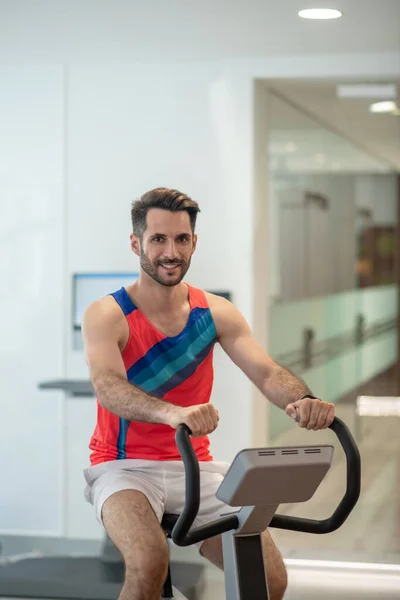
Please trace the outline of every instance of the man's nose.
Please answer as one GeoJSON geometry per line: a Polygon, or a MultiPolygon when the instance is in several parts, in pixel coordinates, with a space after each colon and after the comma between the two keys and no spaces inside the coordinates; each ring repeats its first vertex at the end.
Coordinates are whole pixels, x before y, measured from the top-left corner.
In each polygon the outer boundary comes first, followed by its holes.
{"type": "Polygon", "coordinates": [[[165,246],[164,249],[163,255],[170,260],[178,258],[178,254],[175,242],[174,240],[169,240],[165,246]]]}

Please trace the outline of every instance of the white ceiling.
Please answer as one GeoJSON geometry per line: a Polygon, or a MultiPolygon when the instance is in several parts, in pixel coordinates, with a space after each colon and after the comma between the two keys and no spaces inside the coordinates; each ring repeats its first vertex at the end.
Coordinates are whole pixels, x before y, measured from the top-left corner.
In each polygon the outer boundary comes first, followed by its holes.
{"type": "MultiPolygon", "coordinates": [[[[271,151],[276,168],[286,167],[294,171],[369,171],[400,170],[400,117],[389,114],[373,114],[369,112],[369,105],[375,100],[341,99],[337,96],[336,87],[339,82],[279,80],[266,82],[267,86],[279,95],[272,95],[270,105],[271,151]]],[[[398,87],[398,103],[400,106],[400,82],[393,81],[398,87]]]]}
{"type": "Polygon", "coordinates": [[[344,17],[334,21],[318,22],[299,19],[296,12],[300,9],[321,4],[315,0],[225,0],[135,0],[0,0],[0,62],[52,62],[155,61],[195,59],[200,60],[280,56],[285,55],[337,53],[395,53],[400,51],[400,0],[330,0],[322,4],[343,10],[344,17]]]}
{"type": "MultiPolygon", "coordinates": [[[[154,62],[264,58],[287,56],[349,54],[365,53],[369,55],[388,53],[399,54],[400,72],[400,0],[329,0],[323,4],[343,10],[343,19],[324,22],[306,21],[298,18],[297,10],[320,4],[319,0],[201,0],[99,0],[0,0],[0,64],[57,64],[154,62]]],[[[280,81],[273,84],[276,89],[338,131],[357,141],[372,153],[400,169],[399,131],[400,118],[380,115],[369,116],[366,104],[358,101],[336,100],[333,83],[280,81]]]]}

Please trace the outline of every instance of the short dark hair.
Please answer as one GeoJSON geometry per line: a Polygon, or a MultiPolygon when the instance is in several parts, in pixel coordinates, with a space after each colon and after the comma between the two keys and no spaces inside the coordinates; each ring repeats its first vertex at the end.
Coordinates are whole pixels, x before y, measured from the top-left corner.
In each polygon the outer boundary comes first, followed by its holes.
{"type": "Polygon", "coordinates": [[[196,201],[192,200],[189,196],[177,190],[159,187],[147,192],[138,199],[133,201],[131,207],[131,216],[133,233],[141,238],[146,229],[147,223],[146,219],[148,211],[152,208],[157,208],[173,212],[182,211],[186,211],[189,215],[192,232],[194,233],[195,229],[197,215],[200,209],[196,201]]]}

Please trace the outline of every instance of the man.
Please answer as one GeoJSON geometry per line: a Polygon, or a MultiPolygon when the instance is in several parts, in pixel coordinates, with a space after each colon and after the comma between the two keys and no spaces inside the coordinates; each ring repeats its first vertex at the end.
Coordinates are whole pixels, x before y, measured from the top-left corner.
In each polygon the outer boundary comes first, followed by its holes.
{"type": "MultiPolygon", "coordinates": [[[[93,504],[98,518],[123,556],[126,567],[125,581],[119,600],[159,600],[168,565],[168,545],[159,523],[164,512],[177,513],[182,512],[184,496],[184,469],[175,442],[175,429],[183,422],[191,429],[194,448],[200,463],[202,499],[195,526],[217,519],[227,508],[214,495],[229,465],[215,461],[210,453],[208,435],[218,427],[218,410],[209,402],[213,380],[212,348],[217,341],[233,361],[271,402],[284,409],[294,420],[299,412],[300,426],[309,429],[328,428],[334,417],[334,406],[313,397],[306,385],[287,370],[277,365],[256,342],[245,320],[238,310],[227,300],[192,287],[183,282],[197,244],[195,225],[199,208],[196,202],[176,190],[158,188],[147,193],[132,204],[132,223],[131,248],[140,258],[140,277],[135,283],[93,303],[86,311],[83,324],[85,353],[93,386],[97,396],[98,420],[91,441],[91,466],[85,471],[87,500],[93,504]]],[[[262,539],[271,599],[280,600],[286,590],[287,578],[283,560],[266,530],[262,539]]],[[[221,538],[216,537],[199,544],[201,554],[219,567],[223,568],[221,538]]]]}

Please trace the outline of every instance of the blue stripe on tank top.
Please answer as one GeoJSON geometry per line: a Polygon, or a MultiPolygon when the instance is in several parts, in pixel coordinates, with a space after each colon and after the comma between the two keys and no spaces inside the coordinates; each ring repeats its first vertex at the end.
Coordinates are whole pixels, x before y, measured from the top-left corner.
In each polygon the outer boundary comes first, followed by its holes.
{"type": "Polygon", "coordinates": [[[187,365],[180,371],[176,372],[168,381],[156,388],[151,390],[151,394],[159,398],[161,398],[167,393],[179,385],[193,374],[202,362],[206,359],[213,347],[214,340],[201,350],[194,360],[187,365]]]}
{"type": "Polygon", "coordinates": [[[120,417],[119,422],[119,432],[117,444],[117,451],[118,449],[117,459],[126,459],[126,442],[127,434],[130,423],[131,422],[120,417]]]}
{"type": "Polygon", "coordinates": [[[176,374],[186,368],[192,361],[196,361],[196,357],[202,353],[204,349],[215,342],[216,338],[215,324],[211,323],[206,331],[200,336],[194,339],[190,345],[188,346],[183,354],[179,353],[176,357],[171,351],[167,358],[163,354],[157,362],[157,368],[154,368],[154,362],[152,365],[153,368],[146,370],[147,379],[140,377],[129,378],[129,381],[149,393],[163,385],[168,381],[176,374]]]}
{"type": "MultiPolygon", "coordinates": [[[[156,397],[161,398],[168,392],[179,385],[193,374],[201,363],[208,356],[214,345],[214,341],[213,341],[200,351],[193,361],[180,371],[176,373],[167,381],[162,385],[155,389],[149,391],[156,397]]],[[[117,460],[126,459],[126,445],[127,433],[131,422],[120,417],[119,422],[119,432],[117,444],[117,451],[118,449],[117,460]]]]}
{"type": "MultiPolygon", "coordinates": [[[[168,373],[164,370],[164,378],[151,376],[152,385],[158,385],[152,393],[156,396],[160,397],[168,391],[181,383],[193,374],[199,365],[208,355],[217,337],[215,326],[209,308],[201,308],[197,307],[191,310],[186,328],[178,336],[166,338],[152,347],[127,373],[129,382],[136,383],[130,373],[137,367],[138,376],[142,371],[147,371],[147,376],[154,375],[154,368],[149,370],[149,359],[154,363],[159,358],[163,358],[162,362],[169,358],[175,367],[175,373],[168,369],[168,373]],[[187,360],[178,365],[179,353],[191,356],[192,362],[187,365],[187,360]],[[192,351],[199,351],[195,357],[192,351]]],[[[118,453],[117,458],[122,459],[126,458],[126,439],[130,421],[119,418],[119,432],[117,444],[118,453]]],[[[124,287],[112,294],[126,316],[137,309],[124,287]]],[[[141,385],[141,389],[146,389],[141,385]]]]}
{"type": "MultiPolygon", "coordinates": [[[[147,353],[128,369],[127,376],[129,381],[133,381],[138,385],[144,382],[154,375],[154,371],[163,367],[166,362],[170,363],[176,360],[187,352],[190,346],[199,338],[203,336],[209,336],[216,337],[216,329],[209,309],[194,309],[191,314],[186,328],[176,337],[168,337],[155,344],[147,353]]],[[[206,343],[211,341],[206,339],[206,343]]]]}
{"type": "Polygon", "coordinates": [[[127,316],[138,308],[133,304],[133,303],[130,297],[125,288],[122,287],[121,289],[111,294],[119,305],[124,313],[125,316],[127,316]]]}
{"type": "MultiPolygon", "coordinates": [[[[208,345],[201,349],[199,353],[195,356],[193,358],[190,363],[185,366],[179,371],[175,372],[170,378],[157,388],[145,390],[155,396],[161,398],[168,392],[179,385],[193,374],[201,363],[206,359],[212,349],[215,342],[214,338],[208,345]]],[[[118,452],[117,457],[118,460],[126,458],[126,445],[127,433],[131,422],[120,417],[119,422],[119,432],[117,444],[117,448],[118,452]]],[[[157,381],[154,377],[151,381],[157,381]]],[[[144,389],[142,385],[140,389],[144,389]]]]}

